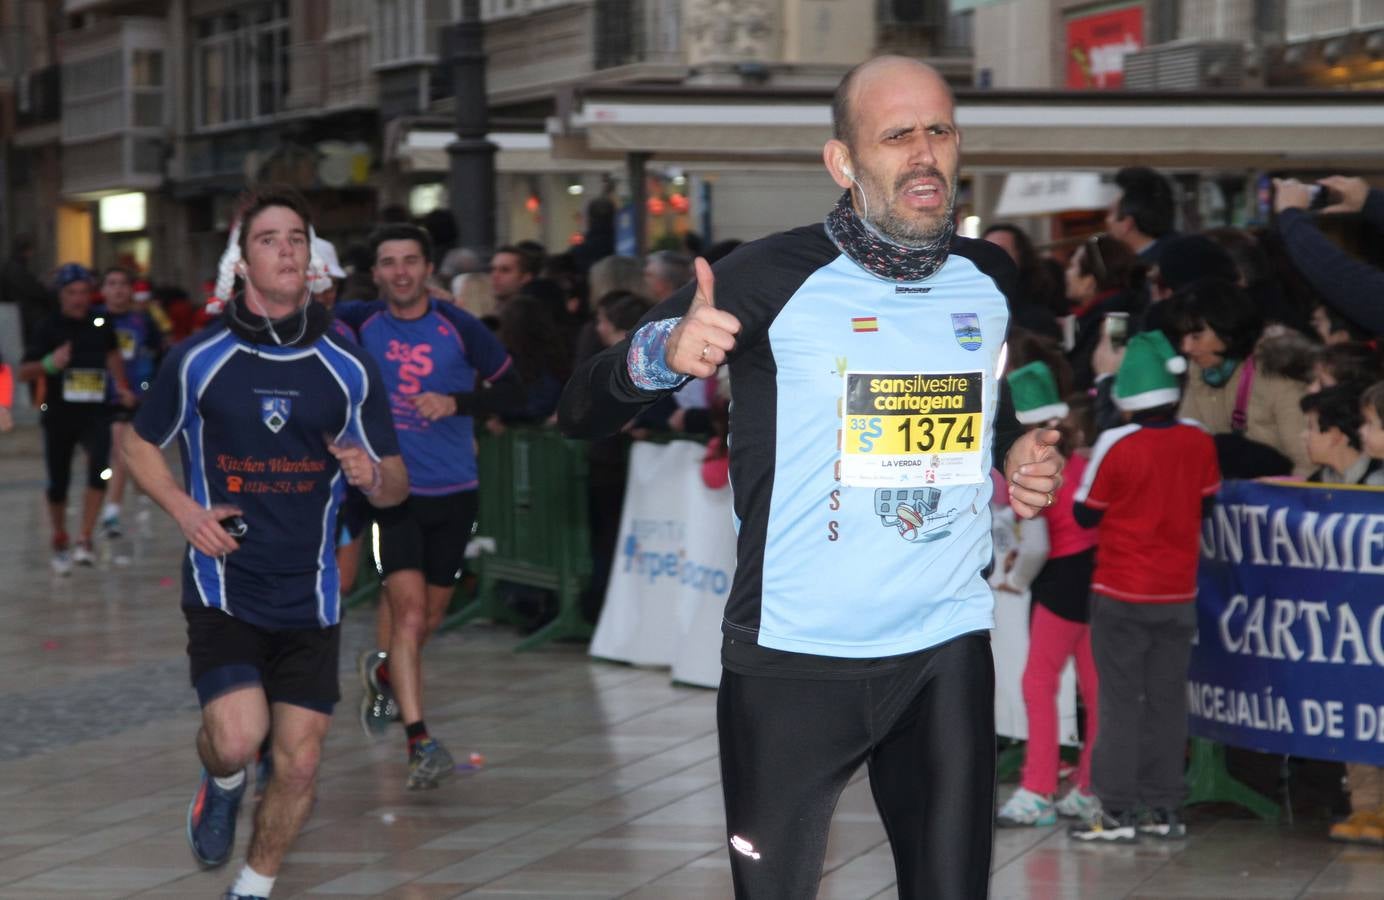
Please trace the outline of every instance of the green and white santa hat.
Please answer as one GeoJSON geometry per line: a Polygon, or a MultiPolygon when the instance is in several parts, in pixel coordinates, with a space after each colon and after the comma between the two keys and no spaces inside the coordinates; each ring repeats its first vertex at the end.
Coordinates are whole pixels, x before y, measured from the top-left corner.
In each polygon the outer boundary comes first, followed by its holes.
{"type": "Polygon", "coordinates": [[[1006,377],[1011,391],[1018,421],[1026,425],[1039,424],[1047,421],[1066,417],[1070,408],[1060,397],[1055,377],[1049,366],[1041,361],[1035,361],[1009,373],[1006,377]]]}
{"type": "Polygon", "coordinates": [[[1117,407],[1125,411],[1140,411],[1177,403],[1181,397],[1178,376],[1187,370],[1187,361],[1176,352],[1162,331],[1154,330],[1137,334],[1129,339],[1123,360],[1115,377],[1112,396],[1117,407]]]}

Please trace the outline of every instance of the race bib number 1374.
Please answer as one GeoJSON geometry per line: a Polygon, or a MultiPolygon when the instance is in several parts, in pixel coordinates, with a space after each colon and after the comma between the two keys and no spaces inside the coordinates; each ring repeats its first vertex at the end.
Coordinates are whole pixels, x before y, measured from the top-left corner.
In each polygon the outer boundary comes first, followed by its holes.
{"type": "Polygon", "coordinates": [[[982,464],[984,413],[983,373],[976,371],[939,373],[876,373],[846,372],[843,404],[841,478],[846,485],[877,487],[976,484],[984,480],[988,468],[982,464]]]}

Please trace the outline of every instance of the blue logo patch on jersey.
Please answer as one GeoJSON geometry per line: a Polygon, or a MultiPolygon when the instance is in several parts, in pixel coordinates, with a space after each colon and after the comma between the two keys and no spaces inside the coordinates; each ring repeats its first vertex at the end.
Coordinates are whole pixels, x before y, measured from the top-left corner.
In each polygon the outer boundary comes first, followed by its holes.
{"type": "Polygon", "coordinates": [[[979,316],[973,313],[963,313],[959,314],[950,314],[956,338],[962,348],[972,351],[980,350],[982,344],[982,335],[979,316]]]}
{"type": "Polygon", "coordinates": [[[261,400],[261,416],[263,423],[276,435],[287,423],[291,409],[291,399],[286,397],[266,397],[261,400]]]}

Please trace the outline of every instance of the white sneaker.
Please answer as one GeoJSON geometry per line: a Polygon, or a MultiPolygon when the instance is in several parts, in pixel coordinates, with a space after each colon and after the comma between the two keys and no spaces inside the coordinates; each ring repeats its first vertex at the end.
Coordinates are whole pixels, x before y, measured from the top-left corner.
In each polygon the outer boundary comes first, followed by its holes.
{"type": "Polygon", "coordinates": [[[82,541],[78,541],[73,547],[71,559],[74,564],[90,567],[96,566],[96,558],[89,543],[82,541]]]}
{"type": "Polygon", "coordinates": [[[1056,802],[1055,807],[1057,814],[1062,817],[1082,819],[1089,819],[1100,807],[1100,801],[1093,795],[1084,793],[1078,787],[1072,787],[1067,794],[1056,802]]]}
{"type": "Polygon", "coordinates": [[[72,558],[69,550],[55,550],[49,562],[54,573],[60,576],[66,576],[70,575],[72,568],[72,558]]]}
{"type": "Polygon", "coordinates": [[[1041,794],[1019,787],[1003,805],[997,815],[997,823],[1000,827],[1047,826],[1056,824],[1057,817],[1052,800],[1041,794]]]}

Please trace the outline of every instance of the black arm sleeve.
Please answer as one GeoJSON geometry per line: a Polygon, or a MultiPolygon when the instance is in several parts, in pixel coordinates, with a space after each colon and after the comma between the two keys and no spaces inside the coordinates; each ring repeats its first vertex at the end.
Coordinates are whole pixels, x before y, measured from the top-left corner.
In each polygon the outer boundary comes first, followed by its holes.
{"type": "Polygon", "coordinates": [[[1079,526],[1089,529],[1097,527],[1104,515],[1104,511],[1095,509],[1077,501],[1073,506],[1073,518],[1079,526]]]}
{"type": "MultiPolygon", "coordinates": [[[[1279,215],[1277,224],[1289,256],[1294,266],[1331,307],[1377,336],[1384,334],[1384,272],[1354,258],[1325,236],[1307,211],[1289,208],[1279,215]]],[[[1376,217],[1384,220],[1384,195],[1373,189],[1366,201],[1366,215],[1372,222],[1376,217]]]]}
{"type": "MultiPolygon", "coordinates": [[[[781,308],[815,270],[831,261],[840,252],[826,239],[823,227],[817,224],[770,236],[742,246],[715,264],[715,307],[736,316],[741,326],[734,349],[727,357],[731,365],[746,349],[755,347],[781,308]]],[[[685,285],[644,316],[623,341],[582,363],[568,382],[559,405],[559,425],[566,435],[590,439],[615,433],[645,407],[682,386],[661,390],[641,390],[632,380],[627,361],[631,340],[650,322],[683,317],[697,289],[695,281],[685,285]]]]}
{"type": "Polygon", "coordinates": [[[590,358],[581,365],[569,380],[563,391],[558,410],[559,428],[570,437],[593,439],[616,433],[628,421],[661,396],[662,392],[642,391],[633,384],[628,372],[627,357],[630,342],[628,338],[590,358]]]}
{"type": "Polygon", "coordinates": [[[523,408],[526,397],[524,384],[515,367],[511,365],[493,382],[488,383],[482,382],[475,391],[454,393],[450,395],[457,403],[457,414],[470,416],[496,414],[503,415],[519,411],[523,408]]]}
{"type": "Polygon", "coordinates": [[[1370,189],[1362,209],[1362,214],[1367,222],[1378,231],[1384,232],[1384,190],[1376,189],[1370,189]]]}
{"type": "Polygon", "coordinates": [[[1025,430],[1024,426],[1018,421],[1007,379],[1000,377],[999,405],[996,413],[992,465],[1006,476],[1005,463],[1008,452],[1025,430]]]}

